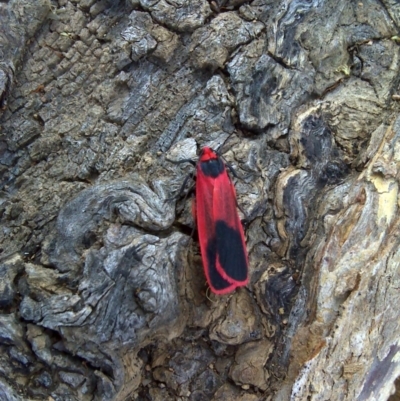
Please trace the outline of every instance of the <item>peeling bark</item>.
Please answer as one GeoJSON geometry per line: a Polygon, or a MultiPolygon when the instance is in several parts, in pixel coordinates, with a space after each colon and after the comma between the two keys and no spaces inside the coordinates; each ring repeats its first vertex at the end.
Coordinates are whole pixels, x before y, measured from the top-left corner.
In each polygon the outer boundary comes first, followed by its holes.
{"type": "Polygon", "coordinates": [[[399,354],[399,195],[400,148],[399,85],[399,5],[394,1],[241,1],[60,0],[56,1],[0,1],[0,230],[0,400],[231,400],[251,401],[262,400],[398,400],[399,354]],[[225,297],[208,294],[197,243],[190,235],[193,227],[189,197],[171,201],[192,166],[170,162],[195,158],[199,147],[217,147],[241,178],[235,181],[238,201],[247,216],[246,234],[250,263],[250,284],[225,297]]]}

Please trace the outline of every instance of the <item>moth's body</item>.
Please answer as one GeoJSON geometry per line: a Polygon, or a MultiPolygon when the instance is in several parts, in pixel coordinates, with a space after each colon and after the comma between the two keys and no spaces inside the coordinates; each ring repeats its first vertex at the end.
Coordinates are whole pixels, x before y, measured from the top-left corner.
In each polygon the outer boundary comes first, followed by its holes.
{"type": "Polygon", "coordinates": [[[202,149],[196,169],[196,201],[195,208],[201,253],[206,277],[212,292],[219,294],[225,294],[233,291],[236,287],[245,286],[248,282],[248,260],[243,229],[237,210],[235,189],[223,161],[211,148],[206,147],[202,149]]]}

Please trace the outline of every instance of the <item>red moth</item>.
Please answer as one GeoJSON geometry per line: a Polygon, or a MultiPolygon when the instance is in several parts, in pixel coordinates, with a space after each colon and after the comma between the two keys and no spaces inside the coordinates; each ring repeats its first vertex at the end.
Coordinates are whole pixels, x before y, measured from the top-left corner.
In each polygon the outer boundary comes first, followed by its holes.
{"type": "Polygon", "coordinates": [[[203,147],[196,168],[196,198],[195,209],[201,253],[206,277],[211,290],[216,294],[226,294],[233,291],[236,287],[245,286],[248,282],[248,258],[242,225],[237,212],[236,193],[232,182],[227,172],[225,164],[215,151],[208,147],[203,147]]]}

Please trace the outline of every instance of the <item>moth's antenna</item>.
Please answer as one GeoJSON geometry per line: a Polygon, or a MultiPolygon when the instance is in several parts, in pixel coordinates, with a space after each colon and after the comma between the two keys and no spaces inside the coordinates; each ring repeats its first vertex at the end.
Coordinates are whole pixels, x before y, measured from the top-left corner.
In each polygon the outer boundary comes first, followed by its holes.
{"type": "Polygon", "coordinates": [[[220,157],[222,153],[221,148],[222,150],[222,148],[230,138],[233,134],[232,132],[231,134],[229,134],[226,138],[222,143],[222,144],[218,146],[218,147],[215,151],[220,157]]]}

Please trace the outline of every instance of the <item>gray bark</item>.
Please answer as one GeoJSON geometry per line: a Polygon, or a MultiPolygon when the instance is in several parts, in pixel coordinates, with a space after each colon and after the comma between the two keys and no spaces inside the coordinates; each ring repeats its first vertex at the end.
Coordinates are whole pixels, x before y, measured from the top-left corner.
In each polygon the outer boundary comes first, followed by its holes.
{"type": "Polygon", "coordinates": [[[202,0],[168,1],[60,0],[56,1],[0,1],[0,229],[0,400],[24,400],[276,400],[387,400],[395,390],[395,381],[400,375],[399,351],[400,287],[399,182],[400,178],[399,55],[400,6],[394,0],[334,1],[202,0]],[[246,236],[250,262],[250,285],[224,297],[207,293],[197,242],[189,237],[193,224],[189,198],[164,202],[178,191],[191,166],[170,162],[196,158],[198,147],[217,147],[242,178],[234,181],[239,203],[247,215],[246,236]]]}

